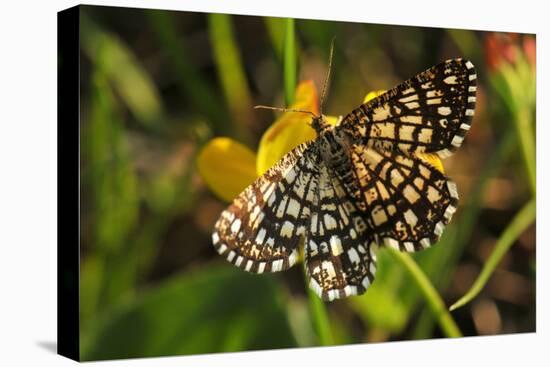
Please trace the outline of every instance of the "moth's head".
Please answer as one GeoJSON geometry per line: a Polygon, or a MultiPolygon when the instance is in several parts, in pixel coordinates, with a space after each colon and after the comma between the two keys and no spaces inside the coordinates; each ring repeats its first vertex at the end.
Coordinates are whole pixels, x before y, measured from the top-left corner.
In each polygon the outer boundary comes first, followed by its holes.
{"type": "Polygon", "coordinates": [[[313,129],[319,134],[329,126],[324,115],[320,114],[321,115],[314,115],[310,124],[313,129]]]}

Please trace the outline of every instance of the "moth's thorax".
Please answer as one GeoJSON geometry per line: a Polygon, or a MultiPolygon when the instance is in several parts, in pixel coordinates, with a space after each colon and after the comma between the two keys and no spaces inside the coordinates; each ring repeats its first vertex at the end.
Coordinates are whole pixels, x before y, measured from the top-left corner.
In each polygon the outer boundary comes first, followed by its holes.
{"type": "Polygon", "coordinates": [[[344,132],[339,129],[334,129],[334,127],[327,124],[327,127],[319,134],[318,141],[320,153],[322,158],[327,164],[331,168],[342,165],[348,158],[348,154],[350,147],[350,141],[348,136],[344,132]]]}
{"type": "Polygon", "coordinates": [[[312,119],[311,125],[315,130],[316,131],[318,136],[322,135],[324,131],[330,130],[334,127],[333,126],[327,123],[325,116],[321,114],[321,115],[317,116],[312,119]]]}

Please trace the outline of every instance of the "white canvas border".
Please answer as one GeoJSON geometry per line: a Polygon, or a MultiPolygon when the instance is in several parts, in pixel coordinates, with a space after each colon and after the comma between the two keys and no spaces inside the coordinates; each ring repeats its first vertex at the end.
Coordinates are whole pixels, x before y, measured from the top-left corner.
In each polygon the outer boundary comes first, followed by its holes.
{"type": "MultiPolygon", "coordinates": [[[[72,1],[22,1],[4,3],[1,13],[2,64],[2,127],[0,149],[3,172],[0,189],[0,243],[3,250],[0,269],[2,290],[0,318],[1,365],[71,365],[75,363],[50,352],[56,336],[56,11],[78,4],[72,1]]],[[[497,365],[501,366],[542,365],[547,357],[544,347],[548,342],[548,285],[548,257],[549,222],[543,211],[550,199],[543,189],[548,182],[549,160],[540,159],[549,155],[549,144],[537,144],[538,204],[537,257],[537,332],[530,334],[407,342],[255,352],[87,363],[91,366],[218,366],[223,365],[254,366],[295,364],[300,365],[337,365],[357,363],[372,366],[414,365],[433,366],[497,365]]],[[[392,24],[537,33],[537,141],[548,136],[548,111],[542,101],[548,101],[548,24],[544,3],[535,1],[509,2],[456,1],[445,5],[440,1],[379,1],[361,2],[346,0],[325,3],[279,0],[270,2],[234,1],[151,1],[91,1],[90,4],[259,15],[266,15],[392,24]]]]}

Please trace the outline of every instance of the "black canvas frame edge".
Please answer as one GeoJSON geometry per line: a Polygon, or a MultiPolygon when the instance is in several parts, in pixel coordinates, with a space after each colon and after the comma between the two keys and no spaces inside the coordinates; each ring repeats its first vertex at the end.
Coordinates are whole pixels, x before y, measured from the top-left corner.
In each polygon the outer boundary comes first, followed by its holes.
{"type": "Polygon", "coordinates": [[[79,199],[80,187],[79,177],[80,143],[79,128],[80,122],[79,109],[80,91],[79,74],[80,50],[79,41],[80,7],[76,6],[57,13],[57,66],[58,70],[57,81],[57,177],[58,181],[57,188],[57,262],[57,353],[74,360],[80,361],[79,288],[79,258],[80,248],[79,199]]]}

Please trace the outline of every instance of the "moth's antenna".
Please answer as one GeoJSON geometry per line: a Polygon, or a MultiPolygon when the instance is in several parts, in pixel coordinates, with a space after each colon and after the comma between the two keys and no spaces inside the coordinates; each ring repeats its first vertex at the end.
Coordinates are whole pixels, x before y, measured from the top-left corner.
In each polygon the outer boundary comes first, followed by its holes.
{"type": "Polygon", "coordinates": [[[318,117],[311,111],[299,109],[291,109],[276,107],[261,105],[257,105],[253,107],[255,108],[253,109],[266,109],[280,111],[285,112],[289,112],[306,113],[310,114],[314,117],[318,117]]]}
{"type": "Polygon", "coordinates": [[[322,115],[322,110],[327,91],[331,73],[333,56],[335,37],[333,37],[331,43],[330,53],[329,58],[329,62],[327,75],[324,83],[320,104],[320,115],[322,115]]]}

